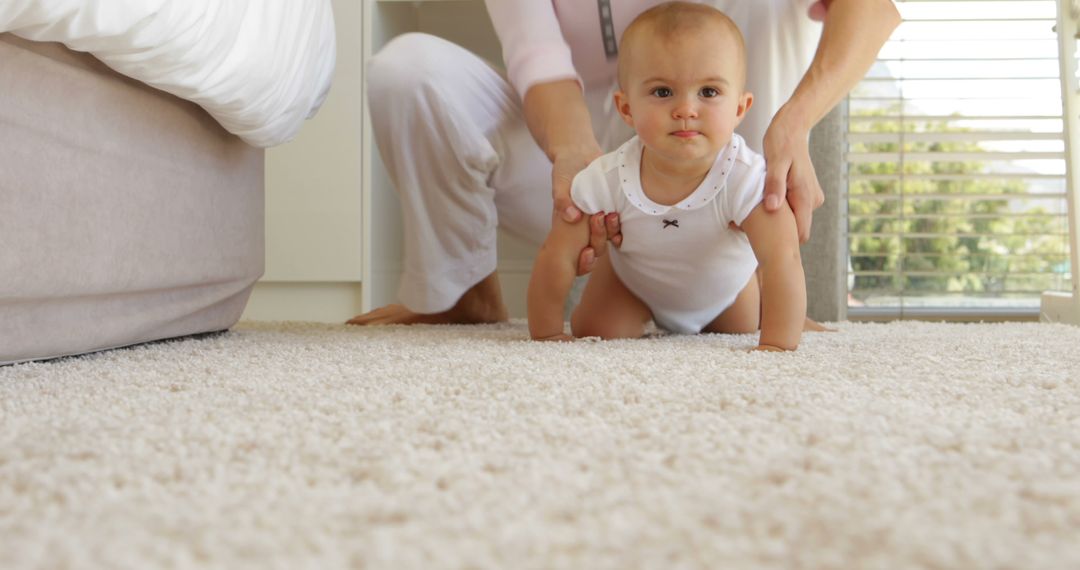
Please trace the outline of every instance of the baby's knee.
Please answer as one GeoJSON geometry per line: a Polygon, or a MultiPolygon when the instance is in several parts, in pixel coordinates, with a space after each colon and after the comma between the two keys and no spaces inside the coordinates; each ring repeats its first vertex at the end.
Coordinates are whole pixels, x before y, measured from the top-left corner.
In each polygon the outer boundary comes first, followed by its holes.
{"type": "Polygon", "coordinates": [[[760,327],[759,317],[747,315],[732,319],[722,327],[723,330],[715,331],[728,334],[748,334],[757,332],[760,327]]]}
{"type": "Polygon", "coordinates": [[[630,320],[593,315],[580,315],[576,313],[571,317],[571,329],[575,337],[597,337],[607,340],[629,338],[639,338],[644,335],[644,323],[630,320]]]}
{"type": "Polygon", "coordinates": [[[746,310],[746,308],[734,306],[730,308],[711,322],[706,328],[704,332],[727,334],[747,334],[757,332],[760,328],[760,314],[756,307],[750,310],[746,310]]]}

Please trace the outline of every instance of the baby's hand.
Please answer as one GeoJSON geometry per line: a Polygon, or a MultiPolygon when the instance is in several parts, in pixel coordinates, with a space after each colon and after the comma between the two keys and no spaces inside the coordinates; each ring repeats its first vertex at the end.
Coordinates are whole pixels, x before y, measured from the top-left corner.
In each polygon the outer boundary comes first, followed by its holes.
{"type": "Polygon", "coordinates": [[[562,333],[558,334],[547,337],[541,338],[536,338],[532,340],[546,342],[572,342],[576,339],[573,336],[562,333]]]}
{"type": "Polygon", "coordinates": [[[757,351],[778,352],[787,352],[786,350],[781,348],[769,345],[759,345],[754,348],[750,351],[757,351]]]}

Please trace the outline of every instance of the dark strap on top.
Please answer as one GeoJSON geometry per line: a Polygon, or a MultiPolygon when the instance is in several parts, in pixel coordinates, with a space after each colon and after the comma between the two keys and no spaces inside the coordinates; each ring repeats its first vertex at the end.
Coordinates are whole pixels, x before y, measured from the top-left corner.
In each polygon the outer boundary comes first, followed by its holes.
{"type": "Polygon", "coordinates": [[[601,32],[606,56],[609,60],[617,57],[618,53],[617,42],[612,17],[611,4],[611,0],[597,0],[600,18],[601,32]]]}

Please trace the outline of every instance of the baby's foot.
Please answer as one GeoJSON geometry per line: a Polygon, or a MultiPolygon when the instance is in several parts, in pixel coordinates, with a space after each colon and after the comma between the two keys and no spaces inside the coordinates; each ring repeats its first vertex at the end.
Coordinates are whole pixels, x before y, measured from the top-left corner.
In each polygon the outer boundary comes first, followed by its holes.
{"type": "Polygon", "coordinates": [[[826,327],[815,321],[811,319],[807,318],[805,321],[803,330],[809,332],[838,332],[838,329],[826,327]]]}

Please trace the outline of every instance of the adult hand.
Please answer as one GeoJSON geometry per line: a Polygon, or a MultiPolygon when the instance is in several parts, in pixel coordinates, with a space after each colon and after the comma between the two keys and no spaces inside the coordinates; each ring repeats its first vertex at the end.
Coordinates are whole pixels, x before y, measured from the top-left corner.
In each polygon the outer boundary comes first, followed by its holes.
{"type": "Polygon", "coordinates": [[[596,144],[562,150],[554,154],[552,162],[552,194],[554,209],[563,220],[569,223],[577,222],[582,214],[573,202],[571,196],[571,185],[574,177],[594,160],[603,154],[596,144]]]}
{"type": "MultiPolygon", "coordinates": [[[[571,196],[571,184],[575,176],[590,163],[602,154],[598,146],[589,146],[557,153],[554,158],[552,172],[552,190],[554,209],[565,222],[573,223],[580,219],[582,213],[573,202],[571,196]]],[[[622,237],[618,215],[614,213],[607,214],[600,212],[591,216],[589,223],[590,236],[589,244],[580,252],[577,267],[577,275],[584,275],[591,271],[597,259],[606,254],[609,239],[617,248],[621,245],[622,237]]]]}
{"type": "Polygon", "coordinates": [[[607,254],[607,245],[609,241],[617,248],[621,246],[622,240],[620,221],[617,213],[598,212],[590,217],[589,224],[590,233],[589,244],[584,248],[579,256],[577,271],[578,276],[584,275],[592,271],[597,259],[607,254]]]}
{"type": "Polygon", "coordinates": [[[808,141],[809,127],[805,127],[793,120],[780,109],[766,132],[763,143],[764,156],[766,161],[765,204],[766,211],[775,211],[784,205],[785,198],[794,213],[800,242],[805,243],[810,238],[813,210],[824,204],[824,196],[809,155],[808,141]]]}

